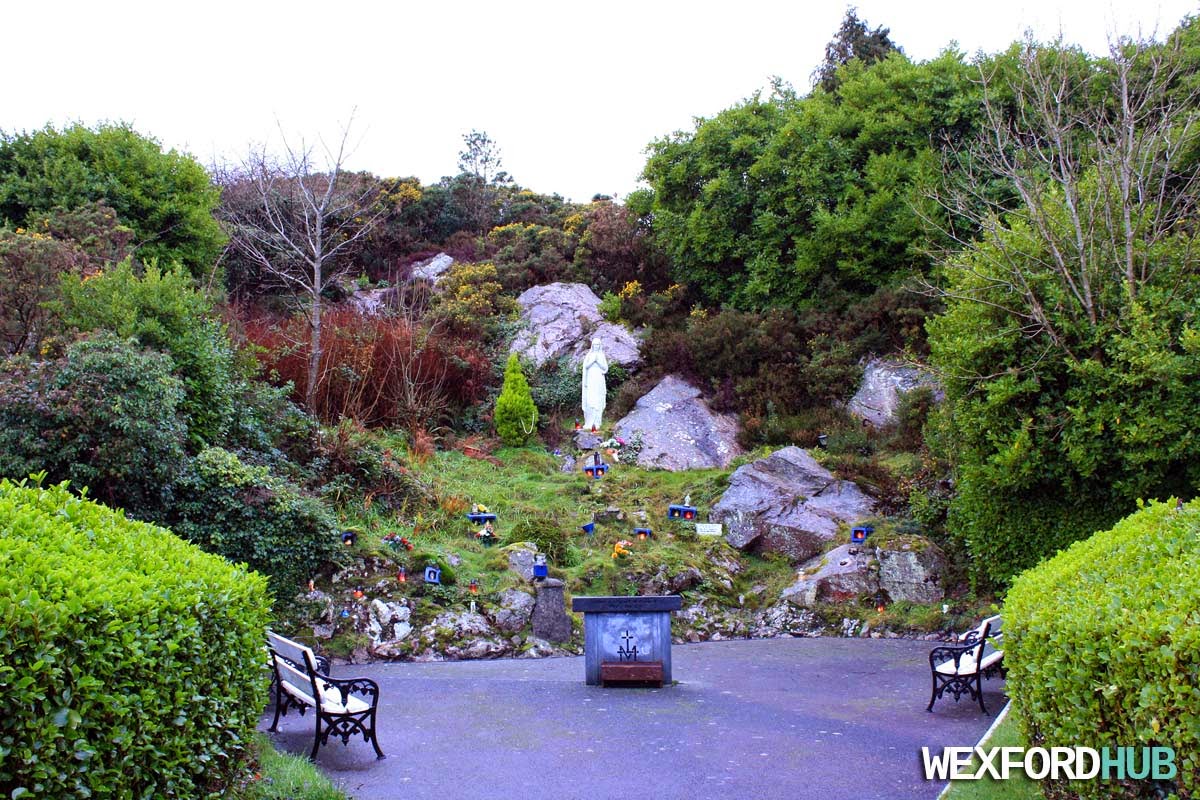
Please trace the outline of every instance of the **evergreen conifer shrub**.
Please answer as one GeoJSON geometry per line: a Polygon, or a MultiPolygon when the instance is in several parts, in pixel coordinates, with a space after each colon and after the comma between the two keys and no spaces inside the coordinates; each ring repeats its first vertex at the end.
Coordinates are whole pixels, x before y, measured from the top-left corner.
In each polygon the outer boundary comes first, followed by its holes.
{"type": "Polygon", "coordinates": [[[497,433],[503,442],[509,446],[520,446],[526,443],[537,429],[538,412],[531,395],[531,391],[516,354],[510,354],[506,367],[503,385],[495,405],[494,422],[497,433]]]}

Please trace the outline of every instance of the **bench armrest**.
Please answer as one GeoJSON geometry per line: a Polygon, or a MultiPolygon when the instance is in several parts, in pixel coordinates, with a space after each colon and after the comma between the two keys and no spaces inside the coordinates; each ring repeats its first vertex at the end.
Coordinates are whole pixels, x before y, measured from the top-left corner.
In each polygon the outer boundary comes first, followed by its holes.
{"type": "Polygon", "coordinates": [[[933,648],[929,655],[930,669],[935,669],[939,665],[952,660],[955,665],[956,671],[963,656],[979,650],[981,644],[977,641],[973,643],[960,645],[940,645],[933,648]]]}
{"type": "Polygon", "coordinates": [[[319,684],[337,689],[344,699],[352,694],[367,700],[372,708],[376,707],[380,693],[378,685],[374,680],[367,678],[335,678],[316,672],[315,677],[319,684]]]}

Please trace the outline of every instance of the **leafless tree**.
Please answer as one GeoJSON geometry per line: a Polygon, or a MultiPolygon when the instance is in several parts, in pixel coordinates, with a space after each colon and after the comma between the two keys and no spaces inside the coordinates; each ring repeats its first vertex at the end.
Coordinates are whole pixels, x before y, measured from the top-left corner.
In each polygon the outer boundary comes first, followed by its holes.
{"type": "Polygon", "coordinates": [[[1162,264],[1160,244],[1178,236],[1194,214],[1200,172],[1196,158],[1198,110],[1193,68],[1174,46],[1124,38],[1112,42],[1107,59],[1091,60],[1059,42],[1046,46],[1027,38],[1013,71],[1000,58],[993,61],[994,72],[980,71],[983,95],[983,134],[961,151],[948,172],[953,176],[934,197],[962,227],[938,225],[958,249],[966,249],[972,258],[949,256],[944,263],[950,270],[966,270],[973,278],[925,288],[944,297],[986,303],[1004,311],[1027,337],[1044,337],[1049,346],[1073,361],[1078,357],[1064,328],[1069,325],[1094,330],[1105,324],[1120,324],[1116,318],[1155,277],[1162,264]]]}
{"type": "Polygon", "coordinates": [[[223,219],[230,237],[230,246],[304,301],[309,330],[308,365],[304,399],[310,411],[315,411],[322,352],[323,294],[354,266],[348,257],[354,244],[366,236],[387,211],[379,199],[379,184],[366,175],[345,171],[352,117],[333,148],[321,141],[317,148],[302,140],[294,144],[283,135],[283,153],[276,158],[263,147],[253,150],[239,168],[223,177],[228,190],[250,193],[253,202],[223,203],[223,219]]]}

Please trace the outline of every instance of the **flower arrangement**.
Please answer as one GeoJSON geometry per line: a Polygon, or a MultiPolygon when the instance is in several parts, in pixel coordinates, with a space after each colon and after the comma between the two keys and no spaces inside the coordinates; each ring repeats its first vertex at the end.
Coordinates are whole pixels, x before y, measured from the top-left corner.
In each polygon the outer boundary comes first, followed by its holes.
{"type": "Polygon", "coordinates": [[[395,532],[383,536],[382,541],[394,550],[397,551],[403,550],[410,551],[414,549],[413,544],[405,537],[395,532]]]}
{"type": "Polygon", "coordinates": [[[497,539],[492,523],[488,521],[483,528],[476,532],[475,537],[478,540],[485,546],[491,546],[497,539]]]}
{"type": "Polygon", "coordinates": [[[620,540],[614,544],[611,556],[614,559],[621,558],[631,553],[632,542],[625,540],[620,540]]]}

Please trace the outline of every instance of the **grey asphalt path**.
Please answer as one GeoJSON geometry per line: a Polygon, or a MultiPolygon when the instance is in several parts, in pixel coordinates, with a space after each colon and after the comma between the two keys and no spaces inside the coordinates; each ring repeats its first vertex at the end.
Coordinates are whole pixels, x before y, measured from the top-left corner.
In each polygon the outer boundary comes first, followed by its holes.
{"type": "MultiPolygon", "coordinates": [[[[985,682],[986,716],[973,703],[945,698],[928,714],[930,643],[901,640],[791,638],[684,645],[673,648],[674,686],[657,689],[606,689],[585,686],[583,658],[341,666],[335,675],[371,677],[381,684],[380,743],[388,758],[377,762],[369,745],[355,738],[345,747],[338,740],[321,749],[316,764],[353,798],[367,800],[552,797],[556,800],[622,800],[633,797],[679,800],[772,798],[836,800],[934,800],[943,786],[921,777],[920,747],[974,746],[1005,702],[1000,681],[985,682]]],[[[311,718],[291,715],[280,721],[276,747],[306,755],[312,744],[311,718]]]]}

